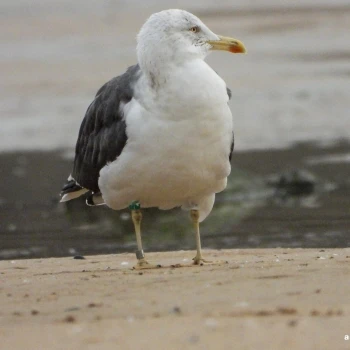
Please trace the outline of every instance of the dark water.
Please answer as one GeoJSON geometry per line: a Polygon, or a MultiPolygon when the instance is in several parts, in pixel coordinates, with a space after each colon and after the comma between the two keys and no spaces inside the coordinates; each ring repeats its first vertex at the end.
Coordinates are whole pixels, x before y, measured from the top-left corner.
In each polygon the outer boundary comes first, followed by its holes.
{"type": "MultiPolygon", "coordinates": [[[[227,190],[218,195],[214,210],[201,226],[203,248],[299,247],[348,247],[350,242],[350,164],[349,160],[350,146],[346,141],[327,147],[320,147],[310,144],[304,144],[285,150],[236,152],[233,158],[233,168],[227,190]],[[313,188],[305,193],[291,195],[277,190],[271,184],[271,176],[296,170],[304,169],[312,174],[313,188]]],[[[136,247],[132,224],[128,210],[115,212],[105,207],[87,207],[82,199],[59,205],[57,194],[70,171],[72,161],[62,158],[62,152],[1,153],[0,216],[0,259],[39,257],[68,256],[106,253],[133,252],[136,247]]],[[[145,251],[157,251],[194,249],[195,245],[192,226],[187,213],[179,209],[168,211],[148,209],[144,211],[143,230],[143,240],[145,251]]]]}

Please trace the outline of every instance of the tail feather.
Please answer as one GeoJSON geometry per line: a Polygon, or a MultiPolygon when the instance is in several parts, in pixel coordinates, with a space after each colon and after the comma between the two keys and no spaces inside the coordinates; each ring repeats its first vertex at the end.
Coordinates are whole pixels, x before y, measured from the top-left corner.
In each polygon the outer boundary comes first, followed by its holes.
{"type": "Polygon", "coordinates": [[[68,179],[68,180],[65,185],[64,185],[62,189],[61,194],[64,194],[81,190],[83,187],[78,184],[74,179],[68,179]]]}
{"type": "Polygon", "coordinates": [[[60,194],[61,198],[60,202],[64,202],[77,198],[85,193],[89,191],[89,190],[81,186],[70,176],[69,177],[65,185],[64,185],[60,194]]]}

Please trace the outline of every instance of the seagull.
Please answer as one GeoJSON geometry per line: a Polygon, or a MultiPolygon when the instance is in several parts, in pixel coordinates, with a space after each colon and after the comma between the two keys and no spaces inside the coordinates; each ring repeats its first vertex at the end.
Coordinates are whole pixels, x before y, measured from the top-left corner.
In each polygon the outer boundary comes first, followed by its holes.
{"type": "Polygon", "coordinates": [[[184,10],[172,9],[152,14],[142,27],[137,37],[137,64],[128,68],[125,73],[110,80],[100,88],[87,110],[81,125],[76,145],[73,169],[61,192],[61,203],[71,200],[85,194],[87,205],[105,205],[115,210],[130,208],[136,235],[137,247],[136,255],[137,261],[135,268],[142,269],[157,267],[145,259],[141,236],[142,208],[155,207],[165,210],[178,207],[189,211],[194,227],[197,251],[192,264],[211,263],[202,257],[199,223],[208,216],[214,206],[215,194],[224,190],[231,170],[230,160],[234,146],[233,119],[228,103],[231,93],[224,81],[204,60],[212,50],[222,50],[234,53],[246,53],[243,42],[233,38],[216,35],[196,16],[184,10]]]}

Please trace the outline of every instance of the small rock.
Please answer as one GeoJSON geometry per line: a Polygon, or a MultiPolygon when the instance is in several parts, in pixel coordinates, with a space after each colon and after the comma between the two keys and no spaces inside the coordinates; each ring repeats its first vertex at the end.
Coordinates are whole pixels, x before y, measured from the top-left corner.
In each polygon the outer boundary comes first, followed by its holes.
{"type": "Polygon", "coordinates": [[[198,335],[191,335],[188,339],[189,343],[194,344],[198,343],[200,339],[198,335]]]}
{"type": "Polygon", "coordinates": [[[127,319],[128,324],[129,323],[133,323],[134,321],[134,317],[132,316],[128,316],[127,319]]]}
{"type": "Polygon", "coordinates": [[[269,186],[273,187],[277,190],[277,194],[285,196],[293,196],[308,195],[314,192],[316,183],[316,179],[314,175],[307,171],[303,169],[291,169],[293,170],[286,171],[280,174],[270,177],[267,183],[269,186]]]}
{"type": "Polygon", "coordinates": [[[172,312],[175,314],[181,314],[182,312],[179,306],[175,306],[174,308],[173,306],[172,312]]]}
{"type": "Polygon", "coordinates": [[[286,324],[290,327],[295,327],[297,324],[298,323],[297,320],[291,320],[286,324]]]}
{"type": "Polygon", "coordinates": [[[92,302],[88,304],[88,307],[91,308],[101,307],[103,304],[101,303],[96,303],[92,302]]]}
{"type": "Polygon", "coordinates": [[[79,311],[80,309],[80,307],[71,307],[66,309],[63,311],[68,312],[79,311]]]}
{"type": "Polygon", "coordinates": [[[70,315],[69,315],[65,317],[63,321],[69,323],[74,323],[76,322],[76,318],[74,316],[70,315]]]}
{"type": "Polygon", "coordinates": [[[178,263],[176,264],[172,264],[171,267],[174,268],[178,268],[182,267],[182,265],[178,263]]]}
{"type": "Polygon", "coordinates": [[[272,311],[262,310],[260,311],[259,311],[255,314],[258,316],[269,316],[273,315],[273,312],[272,311]]]}
{"type": "Polygon", "coordinates": [[[286,315],[287,314],[296,314],[297,312],[298,311],[294,308],[281,307],[280,306],[277,310],[278,313],[286,315]]]}
{"type": "Polygon", "coordinates": [[[81,260],[85,259],[85,257],[80,255],[76,255],[76,257],[75,255],[73,259],[76,259],[81,260]]]}
{"type": "Polygon", "coordinates": [[[219,324],[217,320],[213,318],[207,318],[205,321],[205,325],[210,328],[216,328],[218,325],[219,324]]]}

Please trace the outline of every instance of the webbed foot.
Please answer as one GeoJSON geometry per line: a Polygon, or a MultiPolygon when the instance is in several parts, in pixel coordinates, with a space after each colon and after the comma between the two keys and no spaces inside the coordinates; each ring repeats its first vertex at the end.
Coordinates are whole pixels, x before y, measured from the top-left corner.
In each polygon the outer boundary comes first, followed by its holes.
{"type": "Polygon", "coordinates": [[[143,258],[141,259],[139,259],[137,263],[137,264],[132,268],[136,270],[151,269],[159,268],[162,266],[158,264],[158,265],[151,264],[143,258]]]}

